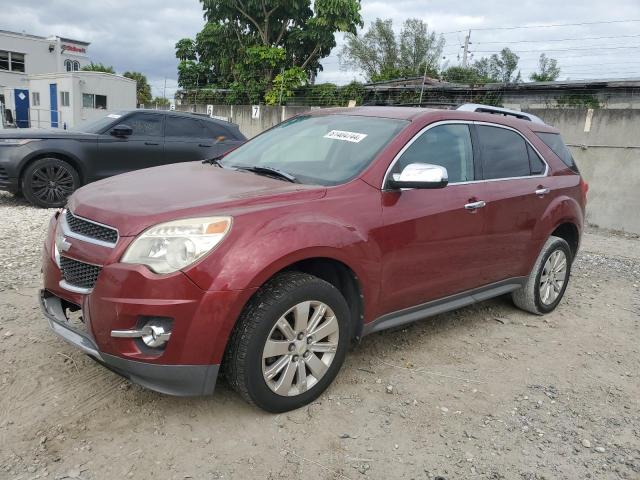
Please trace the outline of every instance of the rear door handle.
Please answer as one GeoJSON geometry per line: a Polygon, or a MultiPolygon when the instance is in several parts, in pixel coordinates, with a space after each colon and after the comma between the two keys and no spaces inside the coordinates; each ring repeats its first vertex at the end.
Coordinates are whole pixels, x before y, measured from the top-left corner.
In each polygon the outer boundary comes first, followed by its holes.
{"type": "Polygon", "coordinates": [[[208,148],[212,147],[212,145],[206,144],[201,144],[203,143],[199,144],[199,147],[204,147],[208,148]]]}
{"type": "Polygon", "coordinates": [[[535,194],[539,196],[543,196],[550,193],[550,189],[548,188],[537,188],[539,189],[535,190],[535,194]]]}
{"type": "Polygon", "coordinates": [[[151,142],[145,141],[144,144],[150,146],[156,146],[160,144],[156,142],[151,142]]]}
{"type": "Polygon", "coordinates": [[[464,208],[468,210],[474,210],[482,208],[486,206],[486,202],[484,201],[475,201],[477,202],[473,202],[465,204],[464,208]]]}

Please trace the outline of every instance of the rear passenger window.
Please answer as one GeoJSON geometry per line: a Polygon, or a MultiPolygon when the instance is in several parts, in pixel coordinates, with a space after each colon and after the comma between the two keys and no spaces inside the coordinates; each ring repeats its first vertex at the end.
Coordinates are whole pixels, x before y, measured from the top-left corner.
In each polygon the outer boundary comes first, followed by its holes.
{"type": "Polygon", "coordinates": [[[165,131],[165,136],[170,137],[206,138],[211,137],[199,120],[187,118],[168,116],[165,131]]]}
{"type": "Polygon", "coordinates": [[[534,175],[539,175],[544,173],[546,166],[543,161],[533,148],[528,144],[527,145],[528,152],[531,174],[534,175]]]}
{"type": "Polygon", "coordinates": [[[575,172],[578,173],[578,169],[573,158],[571,153],[563,141],[560,135],[556,133],[550,133],[536,132],[536,134],[567,166],[575,172]]]}
{"type": "Polygon", "coordinates": [[[209,137],[216,139],[221,136],[226,138],[232,140],[234,139],[233,135],[229,132],[223,127],[219,125],[214,122],[205,122],[206,127],[208,131],[209,137]]]}
{"type": "Polygon", "coordinates": [[[412,163],[423,163],[444,166],[447,170],[449,183],[453,183],[474,180],[473,150],[469,128],[467,124],[446,124],[429,129],[411,144],[399,159],[392,173],[399,173],[408,165],[412,163]]]}
{"type": "Polygon", "coordinates": [[[522,136],[515,132],[504,128],[487,126],[478,126],[478,132],[483,158],[483,173],[484,179],[494,179],[516,177],[529,176],[531,172],[527,143],[522,136]]]}

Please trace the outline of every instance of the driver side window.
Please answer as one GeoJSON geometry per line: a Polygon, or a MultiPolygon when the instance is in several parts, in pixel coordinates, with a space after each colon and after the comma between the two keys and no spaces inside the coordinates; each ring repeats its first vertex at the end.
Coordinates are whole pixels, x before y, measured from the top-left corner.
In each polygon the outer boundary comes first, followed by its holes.
{"type": "Polygon", "coordinates": [[[391,173],[399,173],[408,165],[412,163],[422,163],[442,166],[447,169],[449,183],[463,182],[475,180],[472,143],[469,126],[465,124],[446,124],[433,127],[425,132],[411,144],[398,160],[391,173]]]}

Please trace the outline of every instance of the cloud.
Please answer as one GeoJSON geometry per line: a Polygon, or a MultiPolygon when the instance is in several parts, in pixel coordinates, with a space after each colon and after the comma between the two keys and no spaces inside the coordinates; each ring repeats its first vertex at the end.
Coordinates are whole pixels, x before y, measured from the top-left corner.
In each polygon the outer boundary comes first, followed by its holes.
{"type": "MultiPolygon", "coordinates": [[[[619,23],[562,27],[503,30],[482,30],[489,28],[512,26],[547,25],[628,19],[640,19],[640,3],[636,0],[617,0],[614,7],[611,3],[592,0],[580,2],[559,2],[555,0],[522,0],[516,4],[511,0],[473,2],[466,0],[414,0],[382,1],[362,0],[362,12],[366,27],[377,17],[393,19],[397,30],[406,18],[421,18],[439,33],[445,33],[447,62],[455,65],[466,30],[472,29],[472,53],[476,59],[508,46],[521,56],[520,65],[524,79],[536,68],[538,55],[546,50],[557,49],[548,55],[558,59],[563,71],[562,78],[640,76],[640,37],[586,40],[585,37],[637,35],[639,23],[619,23]],[[594,49],[606,45],[633,48],[594,49]],[[576,39],[553,43],[554,39],[576,39]],[[533,43],[507,43],[525,41],[533,43]]],[[[167,95],[172,95],[176,88],[177,64],[174,53],[174,44],[181,38],[195,36],[204,24],[201,2],[194,0],[137,0],[133,2],[110,0],[80,2],[68,0],[22,0],[3,4],[0,28],[39,35],[58,35],[92,42],[88,53],[92,60],[114,66],[117,71],[136,70],[147,74],[155,95],[161,95],[167,77],[167,95]]],[[[318,81],[345,83],[363,76],[358,72],[340,70],[336,48],[331,56],[323,60],[324,71],[319,74],[318,81]]],[[[342,35],[337,35],[337,42],[342,43],[342,35]]]]}

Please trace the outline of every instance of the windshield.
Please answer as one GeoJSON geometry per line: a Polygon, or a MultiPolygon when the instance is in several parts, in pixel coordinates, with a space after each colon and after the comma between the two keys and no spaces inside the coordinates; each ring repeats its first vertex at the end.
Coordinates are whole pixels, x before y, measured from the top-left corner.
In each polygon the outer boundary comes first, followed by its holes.
{"type": "Polygon", "coordinates": [[[266,167],[282,171],[293,176],[302,183],[326,185],[335,185],[347,182],[359,174],[374,158],[383,147],[409,122],[401,120],[360,116],[334,115],[317,116],[303,115],[286,121],[252,140],[228,154],[220,162],[223,166],[239,168],[266,167]]]}
{"type": "Polygon", "coordinates": [[[88,133],[101,133],[105,128],[118,119],[123,116],[127,112],[113,112],[104,115],[95,119],[85,121],[79,124],[74,127],[68,130],[73,131],[88,133]]]}

